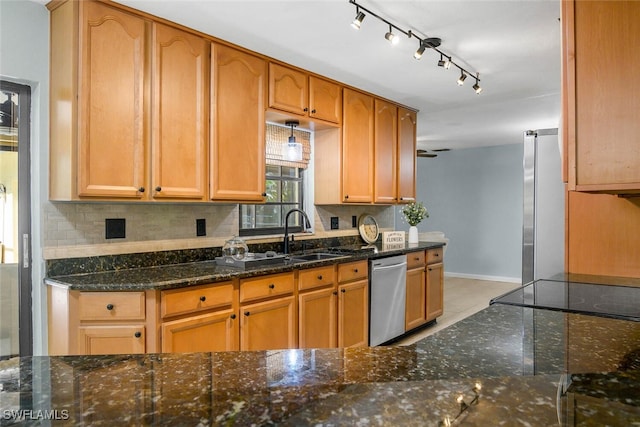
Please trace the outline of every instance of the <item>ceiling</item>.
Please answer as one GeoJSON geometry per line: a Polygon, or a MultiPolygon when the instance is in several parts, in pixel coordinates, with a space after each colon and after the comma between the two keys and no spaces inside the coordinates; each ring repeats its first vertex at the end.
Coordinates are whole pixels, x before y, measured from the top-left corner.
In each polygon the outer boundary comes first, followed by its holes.
{"type": "Polygon", "coordinates": [[[371,16],[365,18],[359,32],[349,26],[356,13],[355,6],[347,0],[199,0],[117,0],[122,3],[198,30],[233,43],[395,101],[419,110],[418,129],[418,149],[461,148],[521,143],[524,130],[558,127],[560,111],[560,0],[509,0],[491,1],[469,0],[357,0],[361,5],[405,30],[410,29],[421,37],[438,37],[443,40],[440,49],[468,71],[480,74],[482,93],[478,96],[471,87],[475,82],[471,75],[462,87],[455,84],[460,71],[452,66],[449,70],[437,66],[440,55],[429,49],[420,60],[412,58],[419,41],[403,37],[398,45],[392,46],[383,38],[389,26],[371,16]]]}

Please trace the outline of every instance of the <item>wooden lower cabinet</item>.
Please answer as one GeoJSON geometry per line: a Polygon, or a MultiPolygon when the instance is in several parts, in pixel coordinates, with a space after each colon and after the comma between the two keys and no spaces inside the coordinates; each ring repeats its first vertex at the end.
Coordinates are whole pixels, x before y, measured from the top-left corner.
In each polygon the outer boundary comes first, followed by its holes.
{"type": "Polygon", "coordinates": [[[337,307],[338,293],[334,286],[328,288],[306,292],[299,295],[299,348],[333,348],[337,346],[337,307]]]}
{"type": "Polygon", "coordinates": [[[297,348],[296,323],[295,299],[292,295],[288,296],[241,306],[240,345],[240,350],[263,350],[297,348]]]}
{"type": "Polygon", "coordinates": [[[427,322],[426,308],[426,274],[424,264],[422,266],[408,270],[406,276],[406,300],[405,323],[405,330],[408,331],[422,325],[427,322]]]}
{"type": "Polygon", "coordinates": [[[369,319],[369,301],[368,260],[364,260],[355,262],[340,264],[338,267],[338,347],[359,347],[368,345],[369,319]]]}
{"type": "Polygon", "coordinates": [[[223,351],[238,351],[238,343],[239,323],[235,310],[228,309],[162,323],[162,352],[200,352],[223,351]]]}
{"type": "Polygon", "coordinates": [[[443,286],[444,282],[443,278],[444,274],[444,266],[442,262],[438,263],[427,265],[426,272],[426,315],[427,321],[432,320],[443,314],[443,286]]]}
{"type": "Polygon", "coordinates": [[[78,354],[89,355],[112,354],[142,354],[146,352],[145,339],[145,324],[140,325],[122,326],[81,326],[78,331],[78,354]]]}

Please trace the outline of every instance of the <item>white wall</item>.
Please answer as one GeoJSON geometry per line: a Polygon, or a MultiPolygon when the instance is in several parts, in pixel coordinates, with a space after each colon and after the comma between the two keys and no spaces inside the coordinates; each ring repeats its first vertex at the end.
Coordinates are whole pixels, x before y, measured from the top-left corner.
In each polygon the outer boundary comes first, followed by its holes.
{"type": "Polygon", "coordinates": [[[48,202],[48,147],[49,61],[49,13],[45,6],[31,1],[10,1],[0,0],[0,78],[32,87],[31,109],[31,153],[32,231],[32,259],[36,261],[33,266],[33,303],[34,355],[46,353],[46,294],[43,283],[44,265],[42,258],[41,206],[48,202]]]}
{"type": "MultiPolygon", "coordinates": [[[[463,149],[439,153],[437,158],[418,158],[417,185],[417,198],[425,204],[431,216],[418,225],[419,232],[432,231],[443,231],[450,241],[445,258],[445,272],[450,275],[519,282],[521,277],[521,255],[523,203],[523,171],[522,167],[523,149],[522,143],[499,146],[463,149]]],[[[408,229],[400,214],[396,216],[396,229],[408,229]]]]}

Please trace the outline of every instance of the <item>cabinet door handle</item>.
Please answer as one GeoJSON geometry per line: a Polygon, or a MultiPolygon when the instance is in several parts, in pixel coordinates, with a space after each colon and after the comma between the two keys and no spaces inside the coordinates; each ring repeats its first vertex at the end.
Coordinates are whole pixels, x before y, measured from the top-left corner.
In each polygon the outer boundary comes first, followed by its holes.
{"type": "Polygon", "coordinates": [[[319,275],[317,276],[318,280],[322,280],[323,278],[323,276],[321,275],[319,275]]]}
{"type": "Polygon", "coordinates": [[[233,315],[230,315],[231,320],[232,319],[236,319],[236,315],[235,314],[231,314],[233,315]]]}
{"type": "Polygon", "coordinates": [[[267,195],[266,191],[265,193],[264,191],[261,195],[262,197],[266,197],[267,195]]]}
{"type": "Polygon", "coordinates": [[[343,293],[346,293],[346,290],[345,289],[341,289],[342,294],[343,293]]]}
{"type": "Polygon", "coordinates": [[[134,335],[136,338],[140,338],[142,336],[141,332],[137,331],[137,333],[136,331],[134,335]]]}
{"type": "Polygon", "coordinates": [[[429,266],[428,271],[432,271],[432,267],[431,269],[429,266]]]}
{"type": "Polygon", "coordinates": [[[343,198],[348,199],[349,197],[349,195],[345,195],[345,197],[343,198]]]}
{"type": "Polygon", "coordinates": [[[312,109],[311,112],[313,114],[317,113],[316,112],[316,109],[312,109]]]}
{"type": "Polygon", "coordinates": [[[274,287],[276,286],[272,283],[273,284],[269,284],[269,288],[272,289],[276,288],[274,287]]]}
{"type": "Polygon", "coordinates": [[[302,110],[305,112],[308,112],[308,107],[306,107],[302,110]]]}
{"type": "Polygon", "coordinates": [[[355,273],[358,273],[358,269],[356,267],[354,270],[355,273]]]}
{"type": "Polygon", "coordinates": [[[333,295],[338,295],[338,293],[339,292],[335,291],[334,290],[333,295]]]}
{"type": "Polygon", "coordinates": [[[107,304],[106,307],[106,309],[110,311],[113,310],[114,306],[113,304],[107,304]]]}
{"type": "Polygon", "coordinates": [[[206,300],[206,296],[202,296],[198,299],[202,302],[205,302],[206,300]]]}
{"type": "Polygon", "coordinates": [[[249,310],[248,312],[247,310],[244,314],[245,316],[249,316],[250,314],[249,310]]]}
{"type": "Polygon", "coordinates": [[[145,188],[143,187],[139,187],[138,191],[141,193],[144,193],[145,192],[145,188]]]}
{"type": "Polygon", "coordinates": [[[158,185],[155,189],[156,192],[161,192],[162,190],[163,189],[159,186],[158,185]]]}

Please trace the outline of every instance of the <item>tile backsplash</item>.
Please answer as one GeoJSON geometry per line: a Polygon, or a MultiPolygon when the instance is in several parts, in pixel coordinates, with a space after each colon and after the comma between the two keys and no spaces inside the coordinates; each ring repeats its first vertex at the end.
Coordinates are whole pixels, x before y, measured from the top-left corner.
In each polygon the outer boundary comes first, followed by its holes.
{"type": "MultiPolygon", "coordinates": [[[[237,204],[212,204],[126,203],[55,203],[45,203],[43,208],[44,250],[45,259],[74,257],[66,253],[76,253],[88,250],[90,255],[180,249],[220,245],[228,238],[238,233],[239,220],[237,204]],[[109,218],[122,218],[126,220],[126,237],[122,239],[105,239],[105,220],[109,218]],[[196,219],[206,219],[206,237],[196,237],[196,219]],[[76,251],[65,251],[74,247],[76,251]],[[163,242],[158,245],[152,242],[163,242]]],[[[315,206],[314,232],[316,238],[330,237],[334,235],[350,235],[357,234],[357,228],[352,228],[352,217],[368,213],[377,218],[380,228],[393,229],[395,208],[391,206],[359,205],[315,206]],[[339,217],[339,230],[330,230],[331,217],[339,217]]],[[[278,240],[273,235],[271,240],[278,240]]]]}

